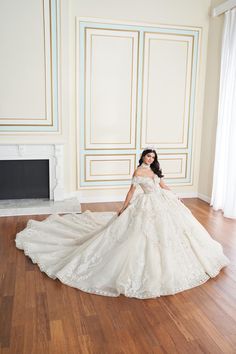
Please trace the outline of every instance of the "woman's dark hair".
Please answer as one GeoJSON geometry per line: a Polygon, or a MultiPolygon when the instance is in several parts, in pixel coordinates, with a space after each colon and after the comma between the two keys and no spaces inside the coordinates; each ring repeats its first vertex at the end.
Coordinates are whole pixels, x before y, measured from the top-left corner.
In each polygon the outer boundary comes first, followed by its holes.
{"type": "Polygon", "coordinates": [[[161,170],[157,155],[156,151],[151,149],[147,149],[142,152],[141,159],[140,157],[138,168],[143,163],[143,159],[147,154],[152,152],[153,153],[155,154],[154,160],[150,167],[155,174],[159,176],[157,177],[164,177],[163,173],[162,175],[162,170],[161,170]]]}

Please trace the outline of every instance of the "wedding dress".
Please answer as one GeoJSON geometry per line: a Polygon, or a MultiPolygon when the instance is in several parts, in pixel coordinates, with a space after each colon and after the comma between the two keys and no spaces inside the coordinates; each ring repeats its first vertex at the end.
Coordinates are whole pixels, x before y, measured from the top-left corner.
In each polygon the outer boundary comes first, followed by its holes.
{"type": "Polygon", "coordinates": [[[159,184],[160,178],[156,174],[154,178],[148,177],[134,176],[131,183],[142,189],[141,193],[136,192],[130,204],[120,216],[113,212],[91,212],[87,210],[83,214],[52,215],[42,222],[30,220],[24,230],[16,235],[16,247],[21,249],[51,278],[58,279],[63,283],[89,293],[115,297],[123,294],[128,297],[133,297],[142,299],[174,294],[199,285],[218,274],[221,268],[230,262],[223,252],[221,245],[213,239],[187,208],[172,191],[161,188],[159,184]]]}

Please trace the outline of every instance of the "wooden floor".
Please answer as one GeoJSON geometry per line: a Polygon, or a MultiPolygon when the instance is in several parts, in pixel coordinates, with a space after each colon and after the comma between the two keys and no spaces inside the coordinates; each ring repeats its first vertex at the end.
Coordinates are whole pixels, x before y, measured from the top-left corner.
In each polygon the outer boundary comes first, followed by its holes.
{"type": "MultiPolygon", "coordinates": [[[[0,218],[0,310],[0,335],[1,353],[32,354],[46,353],[67,354],[94,353],[99,354],[128,353],[166,353],[171,354],[178,353],[182,354],[209,353],[236,353],[236,221],[224,218],[220,212],[214,212],[206,203],[196,199],[185,199],[184,202],[215,239],[221,242],[227,255],[231,261],[231,265],[222,271],[220,275],[199,287],[175,295],[153,299],[143,300],[128,298],[121,296],[117,298],[107,297],[85,293],[62,284],[57,280],[50,279],[19,250],[15,248],[14,238],[16,233],[24,228],[28,219],[33,218],[41,221],[47,216],[26,217],[8,217],[0,218]]],[[[119,210],[120,203],[84,204],[83,210],[89,209],[95,211],[119,210]]]]}

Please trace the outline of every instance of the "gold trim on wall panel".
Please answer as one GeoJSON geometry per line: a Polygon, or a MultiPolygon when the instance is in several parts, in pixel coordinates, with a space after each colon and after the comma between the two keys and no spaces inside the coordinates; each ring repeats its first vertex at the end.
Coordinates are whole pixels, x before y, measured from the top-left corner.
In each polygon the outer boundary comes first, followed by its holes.
{"type": "MultiPolygon", "coordinates": [[[[50,116],[52,121],[52,125],[53,125],[54,115],[53,109],[54,105],[53,92],[53,76],[52,59],[52,23],[51,6],[51,0],[49,0],[50,16],[50,87],[51,101],[50,112],[50,116]]],[[[57,7],[56,5],[56,9],[57,11],[57,7]]],[[[47,89],[45,92],[47,93],[47,89]]],[[[57,27],[56,30],[57,32],[57,27]]],[[[56,35],[57,37],[57,34],[56,35]]]]}
{"type": "Polygon", "coordinates": [[[131,172],[131,160],[129,159],[119,159],[115,160],[109,159],[111,160],[92,160],[88,161],[90,162],[90,176],[104,176],[108,175],[110,176],[115,175],[115,176],[119,175],[123,175],[125,174],[118,173],[112,174],[114,173],[108,174],[103,174],[99,175],[95,174],[92,173],[92,162],[99,162],[116,161],[128,161],[129,165],[129,169],[127,175],[129,176],[131,172]]]}
{"type": "MultiPolygon", "coordinates": [[[[193,29],[191,34],[181,34],[173,32],[171,37],[178,37],[174,42],[184,42],[185,45],[180,44],[180,50],[179,61],[180,75],[177,79],[181,88],[180,96],[180,101],[175,101],[178,114],[178,124],[177,128],[178,134],[171,134],[171,140],[178,140],[177,144],[185,144],[185,146],[164,146],[166,147],[160,146],[157,148],[159,153],[160,158],[160,162],[168,162],[172,165],[167,164],[166,168],[167,170],[171,169],[168,178],[172,183],[172,185],[175,185],[175,179],[176,181],[176,185],[186,186],[192,185],[192,179],[193,172],[189,165],[189,158],[191,161],[192,154],[192,125],[194,117],[194,112],[190,117],[189,111],[191,110],[192,104],[191,106],[187,103],[192,101],[187,96],[187,94],[191,95],[191,90],[195,91],[195,84],[193,88],[191,84],[195,78],[195,64],[193,68],[193,63],[195,63],[195,58],[193,54],[195,55],[195,47],[197,53],[197,47],[200,41],[200,40],[195,32],[194,34],[193,29]],[[173,175],[174,173],[178,174],[185,173],[185,177],[174,177],[173,175]],[[185,179],[187,178],[191,183],[188,183],[185,179]],[[176,157],[180,155],[181,153],[181,157],[176,157]],[[189,133],[191,128],[191,134],[189,133]],[[195,41],[197,42],[195,46],[195,41]],[[183,40],[188,39],[190,40],[183,40]],[[183,152],[182,154],[181,149],[183,152]],[[166,153],[163,152],[166,151],[166,153]]],[[[81,135],[83,143],[81,146],[82,150],[81,155],[82,160],[81,161],[84,166],[84,170],[81,175],[80,180],[81,186],[78,186],[82,189],[88,190],[95,189],[105,190],[114,188],[116,180],[113,180],[113,176],[119,176],[119,171],[116,165],[114,169],[109,167],[103,169],[98,166],[94,165],[94,170],[93,167],[93,160],[90,161],[90,165],[86,167],[85,162],[83,163],[84,155],[86,151],[89,153],[93,153],[93,152],[88,150],[96,150],[94,153],[98,155],[100,151],[104,150],[108,150],[112,153],[114,149],[121,153],[123,149],[125,154],[129,152],[132,153],[132,150],[136,150],[135,153],[137,160],[140,150],[146,146],[142,146],[143,141],[147,140],[147,134],[145,139],[140,139],[143,137],[138,134],[140,130],[140,124],[144,123],[143,119],[142,102],[138,108],[141,109],[140,121],[137,125],[137,113],[136,115],[135,136],[137,140],[135,144],[136,149],[132,147],[123,147],[122,142],[120,147],[117,142],[117,145],[112,138],[113,142],[106,143],[107,147],[106,145],[103,149],[102,143],[93,144],[91,147],[87,145],[88,139],[87,139],[86,143],[83,135],[81,135]],[[91,182],[99,182],[97,183],[88,183],[92,181],[84,180],[84,173],[86,168],[91,171],[92,177],[101,172],[105,177],[110,170],[116,171],[117,169],[117,174],[113,174],[112,179],[108,180],[97,180],[91,182]],[[109,185],[107,185],[106,181],[110,181],[109,185]],[[110,147],[110,143],[112,145],[114,144],[114,146],[110,147]],[[100,182],[105,182],[103,183],[99,183],[100,182]]],[[[145,24],[146,31],[142,28],[134,28],[138,31],[138,35],[152,31],[151,34],[159,33],[163,36],[167,37],[168,34],[171,35],[171,34],[167,25],[160,26],[156,24],[150,27],[156,27],[158,28],[154,28],[148,29],[149,25],[145,24]],[[164,31],[163,30],[157,27],[163,27],[164,31]],[[164,29],[167,28],[167,31],[164,29]]],[[[103,27],[101,22],[95,21],[95,22],[100,24],[99,30],[103,29],[105,31],[115,30],[120,32],[122,35],[123,29],[112,28],[112,25],[109,29],[108,23],[116,23],[114,21],[110,21],[109,20],[107,24],[105,19],[104,21],[105,23],[103,27]],[[108,27],[104,27],[105,25],[108,27]]],[[[86,30],[90,29],[94,30],[94,26],[97,30],[96,24],[92,25],[91,21],[88,21],[88,26],[80,19],[82,21],[81,28],[84,37],[86,30]]],[[[103,135],[101,130],[101,136],[95,129],[94,140],[92,142],[91,130],[86,133],[90,133],[90,142],[94,143],[97,139],[101,141],[104,140],[99,138],[103,136],[105,141],[107,134],[103,135]]],[[[178,45],[173,45],[168,52],[171,57],[171,53],[175,53],[174,49],[176,48],[177,54],[179,49],[178,45]]],[[[127,186],[122,186],[118,181],[124,181],[124,179],[118,179],[116,188],[127,188],[127,186]]],[[[183,28],[179,26],[171,26],[178,32],[181,28],[188,30],[190,26],[183,28]]],[[[139,67],[137,64],[137,73],[143,74],[144,71],[142,71],[139,63],[139,67]]],[[[142,54],[139,48],[138,53],[137,60],[142,59],[142,54]]],[[[152,115],[149,115],[149,120],[152,116],[155,125],[155,113],[152,109],[152,115]]],[[[130,48],[126,50],[128,62],[130,59],[130,48]]],[[[84,110],[84,106],[82,109],[82,115],[80,115],[81,119],[85,119],[84,110]]],[[[139,80],[141,91],[144,89],[141,84],[143,80],[140,78],[139,80]]],[[[122,170],[126,171],[126,164],[122,164],[122,170]]],[[[97,121],[99,125],[100,118],[102,121],[102,117],[100,113],[97,121]]],[[[163,56],[163,60],[161,63],[163,64],[163,68],[165,68],[165,59],[163,56]]],[[[154,100],[153,102],[154,104],[152,108],[155,107],[155,95],[151,96],[154,100]]],[[[200,35],[201,33],[200,28],[198,26],[196,29],[200,35]]],[[[86,82],[85,72],[83,68],[84,74],[84,81],[83,86],[86,82]]],[[[164,144],[173,144],[173,141],[166,142],[165,140],[164,144]]],[[[168,130],[166,126],[165,128],[166,134],[168,137],[168,130]]],[[[156,142],[149,142],[148,140],[147,144],[156,144],[156,142]]],[[[197,57],[196,66],[198,63],[199,55],[198,53],[197,57]]],[[[98,50],[102,50],[102,44],[98,48],[98,50]]],[[[139,92],[140,96],[140,97],[142,101],[142,92],[139,92]]],[[[136,113],[137,111],[137,106],[138,102],[136,98],[136,113]]],[[[102,74],[104,65],[99,72],[102,74]]],[[[88,45],[88,37],[86,42],[84,46],[88,45]]],[[[162,111],[164,114],[165,108],[163,105],[162,111]]],[[[84,56],[84,48],[82,44],[82,50],[84,56]]],[[[174,95],[175,87],[171,91],[174,95]]],[[[160,134],[160,141],[163,135],[164,134],[160,134]]],[[[153,61],[153,68],[155,67],[155,63],[153,61]]],[[[97,87],[99,87],[99,81],[95,81],[98,83],[97,87]]],[[[127,102],[126,109],[130,103],[127,102]]],[[[172,117],[169,114],[170,122],[172,117]]],[[[171,76],[169,82],[171,86],[171,76]]],[[[166,39],[159,39],[160,40],[164,40],[169,41],[166,39]]],[[[152,43],[150,38],[148,42],[152,43]]],[[[140,45],[138,40],[138,49],[140,45]]],[[[127,108],[125,114],[127,117],[127,108]]],[[[152,128],[150,126],[150,134],[152,128]]],[[[134,31],[130,30],[131,34],[134,31]]],[[[131,71],[129,67],[129,74],[131,71]]],[[[138,90],[136,90],[136,95],[138,92],[138,90]]],[[[193,98],[192,96],[194,102],[195,94],[193,98]]],[[[122,139],[122,134],[119,134],[121,137],[122,139]]],[[[155,82],[153,82],[153,83],[155,87],[155,82]]],[[[135,162],[134,164],[135,168],[136,166],[135,162]]],[[[145,65],[143,60],[143,65],[145,65]]],[[[100,79],[100,76],[97,78],[100,79]]],[[[106,83],[109,85],[109,82],[106,83]]],[[[128,139],[128,136],[125,137],[128,139]]],[[[130,28],[132,29],[132,25],[130,28]]],[[[127,88],[129,87],[127,84],[127,88]]],[[[127,32],[127,30],[124,31],[127,32]]],[[[132,52],[133,55],[133,49],[132,52]]],[[[175,65],[172,66],[175,67],[175,65]]],[[[106,111],[103,112],[106,113],[106,111]]],[[[155,131],[154,134],[155,137],[155,131]]],[[[162,172],[165,173],[165,171],[162,172]]]]}
{"type": "MultiPolygon", "coordinates": [[[[134,154],[125,155],[121,154],[98,154],[100,155],[85,154],[84,157],[84,171],[85,181],[88,182],[96,182],[113,181],[111,182],[120,181],[126,181],[131,179],[134,168],[135,170],[136,155],[134,154]],[[127,174],[122,174],[125,178],[116,178],[92,179],[88,177],[91,176],[91,175],[87,169],[87,165],[89,162],[89,169],[91,172],[91,161],[104,161],[102,162],[109,161],[129,161],[129,170],[127,174]],[[89,160],[86,158],[90,157],[93,158],[93,160],[89,160]],[[97,156],[98,160],[94,160],[97,156]],[[113,155],[113,159],[111,158],[113,155]]],[[[109,174],[109,176],[116,176],[121,175],[121,174],[109,174]]],[[[107,175],[105,174],[99,176],[101,176],[102,177],[107,175]]],[[[98,177],[99,175],[93,175],[98,177]]]]}
{"type": "MultiPolygon", "coordinates": [[[[121,145],[128,144],[132,144],[132,136],[131,138],[132,130],[132,106],[132,102],[133,82],[133,66],[132,64],[131,71],[131,87],[130,108],[131,106],[130,115],[130,123],[129,121],[130,132],[129,141],[126,143],[117,143],[119,142],[113,143],[105,143],[93,142],[92,139],[92,133],[91,128],[92,124],[90,124],[90,144],[101,145],[99,144],[104,144],[108,145],[113,144],[123,144],[121,145]]],[[[115,36],[109,35],[109,37],[120,38],[127,38],[131,39],[132,43],[132,53],[131,58],[132,58],[131,62],[133,63],[134,53],[134,38],[130,37],[120,36],[115,36]]],[[[93,40],[93,37],[105,37],[104,35],[92,34],[91,37],[91,44],[93,40]]],[[[91,45],[90,60],[90,65],[92,62],[92,43],[91,45]]],[[[91,96],[91,76],[90,78],[90,98],[91,96]]],[[[91,99],[90,101],[90,113],[91,111],[91,99]]],[[[91,71],[91,64],[90,66],[90,73],[91,71]]]]}
{"type": "MultiPolygon", "coordinates": [[[[182,135],[182,142],[153,142],[147,141],[147,120],[144,125],[144,108],[144,104],[142,104],[141,126],[140,145],[142,150],[146,146],[151,144],[155,144],[161,148],[167,149],[184,148],[188,148],[188,138],[190,118],[190,103],[192,80],[192,74],[193,52],[194,35],[172,34],[163,33],[158,31],[156,32],[144,32],[145,35],[156,35],[168,36],[165,38],[156,38],[156,40],[170,41],[183,42],[187,42],[186,68],[185,79],[185,88],[184,107],[184,111],[182,135]],[[184,40],[172,39],[168,38],[169,36],[176,37],[186,37],[190,40],[184,40]],[[191,56],[190,55],[189,46],[192,47],[191,56]],[[188,115],[186,109],[186,104],[188,107],[188,115]],[[143,141],[144,135],[145,131],[145,141],[143,141]],[[188,96],[188,106],[186,102],[188,96]]],[[[144,77],[145,73],[145,60],[146,56],[145,54],[147,50],[150,51],[150,41],[155,39],[146,37],[146,41],[144,38],[143,55],[144,58],[143,63],[143,77],[142,81],[145,83],[144,77]]],[[[146,92],[144,97],[144,88],[148,91],[148,74],[146,80],[146,87],[142,86],[142,99],[146,98],[148,102],[148,95],[146,92]]],[[[150,53],[148,56],[148,61],[150,58],[150,53]]]]}
{"type": "MultiPolygon", "coordinates": [[[[181,162],[181,171],[179,172],[175,172],[167,173],[167,177],[165,178],[170,178],[179,179],[186,178],[187,174],[187,167],[188,153],[164,153],[158,155],[158,161],[160,162],[160,166],[162,169],[161,162],[162,161],[167,160],[165,161],[180,160],[181,162]],[[179,177],[173,177],[169,175],[173,175],[175,173],[180,174],[184,173],[184,175],[179,177]],[[185,168],[184,170],[182,169],[185,168]],[[180,157],[177,157],[178,156],[180,157]]],[[[162,171],[165,176],[165,172],[163,169],[162,171]]]]}
{"type": "MultiPolygon", "coordinates": [[[[158,142],[159,145],[168,144],[179,144],[184,143],[184,127],[186,119],[185,120],[186,98],[186,92],[188,68],[188,60],[186,60],[186,65],[185,84],[185,89],[184,108],[184,118],[182,122],[182,128],[183,126],[182,132],[183,132],[181,141],[179,142],[158,142]]],[[[187,57],[185,58],[188,58],[189,46],[189,42],[187,41],[181,41],[172,39],[156,38],[158,39],[150,38],[149,37],[148,44],[152,40],[176,42],[183,42],[187,43],[187,57]]],[[[147,141],[147,129],[145,129],[146,136],[145,137],[145,145],[156,143],[156,142],[147,141]]],[[[150,43],[148,46],[149,52],[150,53],[150,43]]],[[[150,54],[148,56],[148,62],[150,58],[150,54]]],[[[147,79],[148,81],[149,76],[149,74],[147,79]]],[[[147,111],[147,108],[144,110],[147,111]]],[[[146,123],[147,125],[147,121],[146,119],[146,123]]],[[[147,106],[147,104],[146,103],[146,108],[147,106]]],[[[148,67],[149,69],[149,66],[148,67]]],[[[147,100],[148,102],[148,99],[147,100]]]]}
{"type": "Polygon", "coordinates": [[[180,161],[180,171],[176,171],[168,172],[167,174],[169,179],[169,175],[180,174],[183,172],[183,159],[179,158],[173,158],[171,159],[160,159],[160,161],[172,161],[176,160],[180,161]]]}
{"type": "MultiPolygon", "coordinates": [[[[110,150],[119,149],[136,149],[136,140],[137,118],[137,106],[138,74],[138,61],[139,39],[139,32],[134,30],[134,31],[121,30],[115,29],[107,29],[98,28],[86,27],[84,32],[85,40],[85,53],[84,64],[85,68],[84,73],[84,88],[85,92],[84,97],[84,136],[85,146],[86,150],[97,150],[107,148],[110,150]],[[98,36],[106,37],[107,36],[117,38],[124,38],[131,39],[132,43],[131,62],[131,69],[130,73],[131,77],[130,105],[130,132],[129,141],[125,143],[123,142],[92,142],[91,132],[92,126],[91,116],[87,109],[88,105],[88,87],[86,83],[88,83],[87,77],[88,69],[89,69],[91,73],[91,68],[92,67],[88,68],[88,62],[87,58],[88,52],[88,38],[90,38],[90,42],[92,43],[92,38],[98,36]],[[107,31],[107,34],[88,33],[88,30],[92,30],[97,32],[101,31],[107,31]],[[112,35],[113,32],[118,32],[125,34],[126,32],[130,34],[126,36],[124,35],[112,35]],[[88,141],[88,132],[90,136],[90,141],[88,141]],[[134,65],[137,66],[134,72],[134,65]],[[131,33],[134,36],[130,36],[131,33]]],[[[91,54],[92,56],[91,48],[92,44],[91,43],[90,50],[90,66],[91,64],[91,54]]],[[[92,76],[90,74],[90,81],[92,76]]],[[[91,98],[91,92],[89,97],[91,98]]],[[[91,90],[91,83],[90,88],[91,90]]],[[[91,99],[90,103],[91,106],[91,99]]]]}
{"type": "MultiPolygon", "coordinates": [[[[194,36],[192,36],[191,47],[191,57],[190,74],[189,91],[189,97],[191,100],[192,92],[192,87],[193,69],[194,51],[194,36]]],[[[186,145],[187,149],[189,145],[189,137],[190,119],[190,111],[191,101],[189,101],[188,110],[188,117],[187,134],[187,147],[186,145]]],[[[194,117],[193,118],[194,120],[194,117]]]]}
{"type": "MultiPolygon", "coordinates": [[[[44,59],[44,70],[45,92],[45,117],[41,118],[34,117],[30,118],[6,118],[0,117],[0,121],[4,121],[4,123],[0,123],[0,126],[41,126],[45,126],[49,127],[54,125],[53,120],[54,120],[53,113],[53,94],[52,89],[53,91],[52,84],[52,34],[51,23],[52,19],[51,0],[42,0],[43,8],[43,38],[44,56],[43,61],[44,59]],[[44,123],[46,124],[37,123],[37,124],[27,122],[29,123],[20,124],[20,123],[14,124],[19,121],[47,121],[51,124],[44,123]],[[49,53],[49,69],[50,67],[49,74],[50,80],[48,80],[47,70],[47,66],[46,53],[49,53]],[[50,103],[48,102],[47,95],[47,90],[51,91],[50,92],[50,103]],[[46,40],[47,34],[49,34],[49,38],[48,42],[49,50],[47,49],[46,40]],[[46,18],[45,11],[46,7],[48,7],[49,12],[47,18],[46,22],[46,18]],[[49,33],[47,33],[47,22],[48,20],[49,28],[49,33]],[[49,84],[50,88],[46,88],[49,84]]],[[[57,5],[56,10],[57,12],[57,5]]]]}
{"type": "MultiPolygon", "coordinates": [[[[185,131],[184,133],[185,119],[186,121],[185,117],[186,111],[185,113],[186,103],[186,91],[187,83],[186,85],[187,79],[187,59],[186,62],[186,66],[185,85],[185,89],[184,106],[182,124],[182,136],[181,141],[173,142],[158,142],[158,144],[182,144],[184,143],[184,139],[185,131]]],[[[159,41],[182,42],[187,44],[187,58],[188,56],[189,46],[189,42],[187,41],[181,41],[161,39],[157,39],[149,38],[148,44],[149,43],[152,41],[158,40],[159,41]]],[[[154,144],[157,142],[149,141],[148,142],[147,135],[147,129],[145,129],[145,144],[147,145],[154,144]]],[[[150,43],[148,47],[149,49],[148,61],[148,65],[147,82],[149,79],[149,70],[150,64],[149,66],[150,54],[150,43]]],[[[147,112],[148,106],[148,97],[147,100],[145,109],[145,112],[147,112]]],[[[147,98],[148,96],[148,88],[149,86],[147,84],[147,98]]],[[[147,116],[146,123],[146,127],[148,122],[148,118],[147,116]]]]}

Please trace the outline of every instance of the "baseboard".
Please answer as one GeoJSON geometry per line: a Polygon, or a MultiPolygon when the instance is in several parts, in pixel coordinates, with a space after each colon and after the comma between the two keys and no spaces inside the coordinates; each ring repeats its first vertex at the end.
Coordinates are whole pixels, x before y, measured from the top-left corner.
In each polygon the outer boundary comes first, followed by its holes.
{"type": "Polygon", "coordinates": [[[181,198],[198,198],[198,193],[196,192],[174,192],[181,198]]]}
{"type": "Polygon", "coordinates": [[[198,193],[198,198],[210,204],[211,198],[210,197],[200,193],[198,193]]]}

